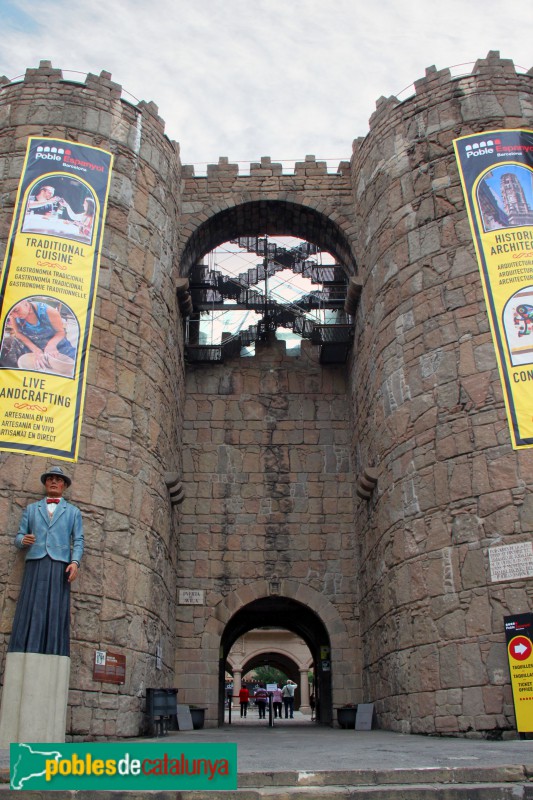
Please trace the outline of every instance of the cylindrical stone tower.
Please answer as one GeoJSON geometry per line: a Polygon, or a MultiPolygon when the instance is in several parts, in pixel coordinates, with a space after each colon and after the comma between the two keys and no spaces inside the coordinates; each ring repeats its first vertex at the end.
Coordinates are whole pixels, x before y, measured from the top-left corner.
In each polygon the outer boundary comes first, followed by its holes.
{"type": "MultiPolygon", "coordinates": [[[[164,474],[179,472],[178,438],[183,380],[182,325],[174,291],[176,218],[179,210],[179,158],[177,146],[165,137],[163,124],[153,103],[133,105],[121,99],[121,87],[111,81],[110,74],[88,75],[83,84],[64,81],[61,71],[42,61],[39,68],[28,70],[23,81],[13,84],[0,79],[0,157],[1,203],[0,254],[3,258],[28,136],[49,136],[96,145],[113,153],[114,161],[89,362],[86,398],[78,463],[63,465],[74,481],[69,497],[81,508],[85,524],[86,549],[80,576],[73,589],[72,669],[67,734],[75,739],[138,735],[142,725],[146,686],[173,686],[177,536],[164,474]],[[126,654],[126,679],[123,686],[92,680],[95,649],[126,654]]],[[[50,462],[42,458],[1,453],[0,507],[4,523],[0,536],[0,562],[2,566],[1,647],[4,656],[23,564],[12,543],[23,506],[39,495],[39,476],[50,462]]]]}
{"type": "Polygon", "coordinates": [[[365,695],[375,701],[381,726],[389,729],[421,733],[497,734],[514,726],[503,622],[503,616],[531,609],[532,582],[491,583],[487,550],[493,545],[530,541],[533,528],[532,450],[512,451],[494,350],[452,142],[461,135],[500,128],[532,127],[533,119],[533,83],[531,75],[517,74],[512,63],[491,52],[486,60],[478,60],[471,75],[452,80],[449,70],[428,70],[425,78],[415,83],[415,95],[400,104],[396,98],[380,99],[366,139],[355,142],[352,171],[359,246],[355,255],[364,284],[355,337],[352,386],[355,421],[354,450],[359,471],[366,466],[377,467],[378,487],[370,500],[360,500],[355,517],[361,556],[360,593],[365,695]]]}

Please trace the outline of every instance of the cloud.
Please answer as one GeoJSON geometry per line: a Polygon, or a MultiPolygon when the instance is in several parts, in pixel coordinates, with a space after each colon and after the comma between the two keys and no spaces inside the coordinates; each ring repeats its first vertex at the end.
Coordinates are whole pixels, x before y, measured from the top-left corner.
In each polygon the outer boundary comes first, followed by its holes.
{"type": "Polygon", "coordinates": [[[428,65],[441,68],[482,58],[493,49],[529,69],[529,37],[523,32],[530,13],[524,0],[508,0],[504,8],[498,0],[484,0],[483,5],[454,0],[429,6],[424,0],[384,0],[379,4],[358,0],[294,0],[204,0],[196,3],[186,0],[110,0],[104,4],[73,4],[60,0],[46,5],[28,0],[4,0],[3,37],[0,72],[12,78],[45,58],[61,69],[98,73],[104,69],[134,97],[157,103],[169,137],[179,141],[184,163],[216,161],[221,154],[242,162],[268,155],[277,160],[300,158],[311,152],[319,158],[350,158],[352,139],[365,134],[378,97],[395,94],[423,76],[428,65]]]}

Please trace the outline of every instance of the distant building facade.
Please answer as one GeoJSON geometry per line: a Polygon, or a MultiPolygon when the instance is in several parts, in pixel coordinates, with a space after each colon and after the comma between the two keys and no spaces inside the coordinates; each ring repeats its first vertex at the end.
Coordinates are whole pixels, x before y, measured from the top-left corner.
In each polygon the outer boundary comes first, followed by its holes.
{"type": "Polygon", "coordinates": [[[311,715],[310,696],[314,689],[313,661],[309,648],[301,638],[282,628],[262,628],[250,631],[236,641],[230,651],[227,664],[232,676],[232,704],[235,709],[239,707],[238,693],[243,683],[257,685],[257,679],[250,681],[249,672],[253,677],[256,668],[267,665],[276,668],[296,684],[295,701],[295,708],[305,714],[311,715]]]}

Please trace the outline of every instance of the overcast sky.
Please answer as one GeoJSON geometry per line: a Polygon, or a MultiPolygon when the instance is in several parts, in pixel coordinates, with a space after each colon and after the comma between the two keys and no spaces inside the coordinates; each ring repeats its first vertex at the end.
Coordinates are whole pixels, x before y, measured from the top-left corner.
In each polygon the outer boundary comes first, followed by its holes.
{"type": "Polygon", "coordinates": [[[87,2],[28,0],[0,0],[0,72],[12,80],[45,59],[65,71],[66,78],[76,78],[66,70],[97,73],[105,70],[135,98],[157,103],[169,137],[180,143],[182,162],[198,164],[197,173],[224,155],[232,161],[250,162],[267,155],[278,161],[302,160],[307,153],[336,163],[351,156],[351,140],[368,132],[368,120],[380,95],[407,97],[406,89],[433,64],[439,69],[472,62],[494,49],[528,71],[533,65],[533,29],[531,0],[303,0],[112,0],[87,2]]]}

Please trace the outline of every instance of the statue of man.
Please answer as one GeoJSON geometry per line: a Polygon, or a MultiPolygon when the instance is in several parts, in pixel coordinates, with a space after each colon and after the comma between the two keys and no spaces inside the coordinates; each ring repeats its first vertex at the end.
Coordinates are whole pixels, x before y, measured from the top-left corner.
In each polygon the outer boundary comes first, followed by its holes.
{"type": "Polygon", "coordinates": [[[70,583],[76,579],[82,556],[84,543],[82,519],[80,509],[63,499],[63,493],[71,484],[71,480],[60,467],[53,467],[40,477],[46,492],[45,498],[28,506],[23,513],[15,542],[16,547],[26,550],[26,565],[12,630],[8,652],[30,652],[68,656],[70,652],[70,583]]]}
{"type": "Polygon", "coordinates": [[[23,513],[15,541],[16,547],[26,551],[24,573],[7,654],[0,720],[0,747],[7,742],[28,741],[64,741],[70,662],[70,586],[77,576],[83,552],[84,541],[81,511],[63,498],[63,493],[72,483],[61,467],[52,467],[40,477],[46,491],[44,498],[27,506],[23,513]],[[29,685],[31,680],[38,691],[29,685]]]}

